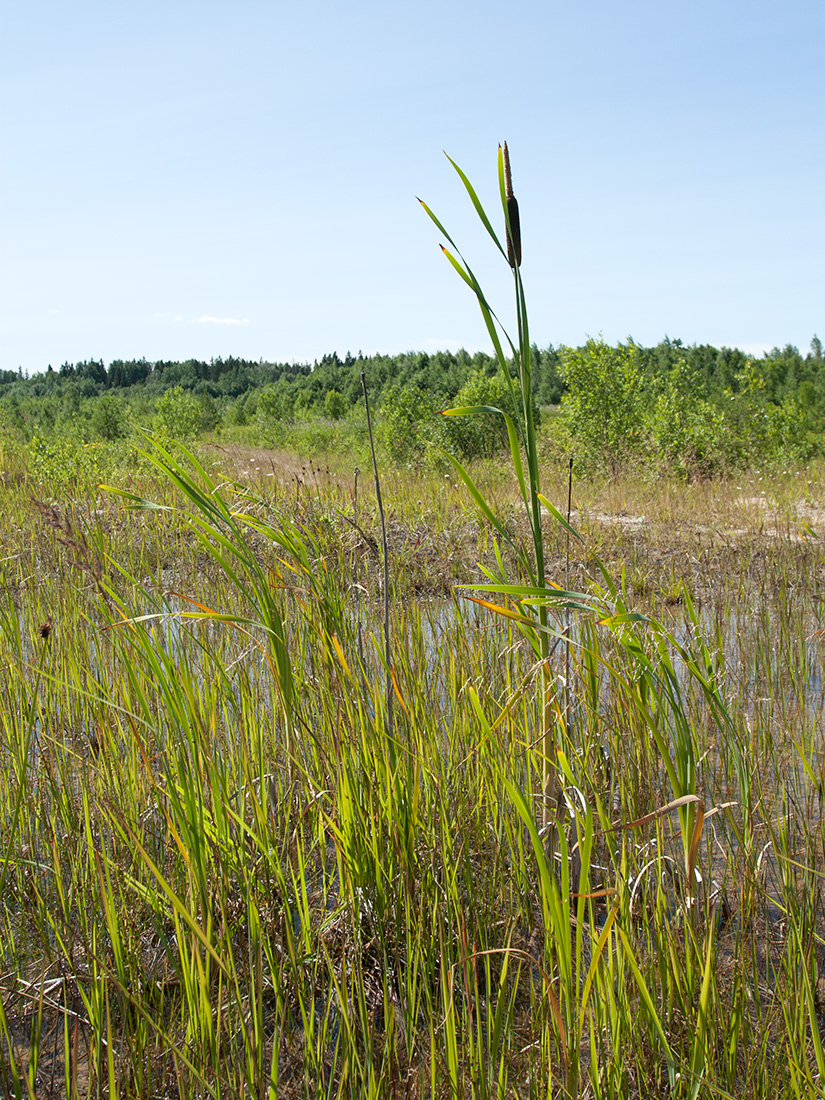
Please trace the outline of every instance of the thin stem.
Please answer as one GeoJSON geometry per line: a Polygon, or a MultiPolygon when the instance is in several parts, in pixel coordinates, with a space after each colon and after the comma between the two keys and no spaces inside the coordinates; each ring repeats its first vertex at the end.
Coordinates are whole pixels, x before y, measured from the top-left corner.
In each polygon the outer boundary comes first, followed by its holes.
{"type": "MultiPolygon", "coordinates": [[[[519,361],[523,411],[525,429],[524,433],[530,491],[530,516],[535,558],[535,583],[538,588],[546,588],[542,519],[540,499],[540,475],[532,397],[529,328],[526,304],[520,272],[516,266],[514,274],[519,342],[519,361]]],[[[549,636],[547,632],[548,614],[546,604],[539,605],[539,640],[541,691],[542,736],[542,826],[547,827],[550,822],[551,810],[556,798],[555,740],[553,730],[552,683],[549,665],[549,636]]],[[[548,839],[552,859],[555,840],[548,839]]]]}
{"type": "Polygon", "coordinates": [[[386,713],[386,725],[388,737],[391,738],[393,733],[393,687],[391,667],[390,628],[390,601],[388,545],[386,529],[370,413],[365,372],[362,368],[361,381],[364,398],[373,467],[377,503],[382,537],[383,568],[384,622],[385,661],[386,666],[385,681],[386,713]]]}
{"type": "MultiPolygon", "coordinates": [[[[566,638],[565,655],[565,722],[569,737],[570,729],[570,647],[571,613],[569,607],[565,612],[565,634],[566,638]]],[[[568,474],[568,492],[566,517],[568,526],[566,533],[566,558],[565,587],[569,592],[571,588],[570,577],[570,526],[572,506],[573,458],[572,452],[569,457],[568,474]]]]}
{"type": "MultiPolygon", "coordinates": [[[[364,662],[362,638],[362,617],[361,612],[360,571],[359,559],[356,552],[354,563],[354,581],[355,607],[357,622],[357,645],[359,657],[362,667],[364,662]]],[[[361,470],[356,465],[354,473],[353,512],[353,518],[357,531],[358,527],[358,478],[361,470]]]]}

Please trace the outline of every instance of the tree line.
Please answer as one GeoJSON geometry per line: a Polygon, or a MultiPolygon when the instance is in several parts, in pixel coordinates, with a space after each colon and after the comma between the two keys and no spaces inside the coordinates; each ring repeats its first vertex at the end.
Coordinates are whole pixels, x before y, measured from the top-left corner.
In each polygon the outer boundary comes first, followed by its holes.
{"type": "MultiPolygon", "coordinates": [[[[314,417],[335,422],[356,414],[362,403],[361,370],[382,421],[388,452],[400,462],[418,462],[433,443],[468,457],[490,453],[506,441],[502,419],[444,421],[436,413],[449,405],[492,405],[514,414],[509,388],[493,356],[465,351],[409,352],[395,355],[327,354],[313,363],[254,361],[235,357],[177,361],[87,359],[26,377],[22,371],[0,371],[0,430],[25,439],[52,434],[109,440],[128,435],[135,424],[162,426],[172,434],[191,436],[206,430],[238,430],[265,444],[277,439],[285,426],[314,417]]],[[[538,409],[561,406],[561,414],[549,413],[561,444],[576,450],[584,462],[615,469],[633,459],[659,461],[689,474],[751,463],[761,455],[785,452],[801,460],[825,449],[825,360],[821,341],[815,335],[806,354],[790,344],[755,358],[736,348],[690,345],[668,337],[648,348],[630,339],[613,347],[595,339],[578,348],[554,346],[532,348],[533,395],[538,409]]]]}

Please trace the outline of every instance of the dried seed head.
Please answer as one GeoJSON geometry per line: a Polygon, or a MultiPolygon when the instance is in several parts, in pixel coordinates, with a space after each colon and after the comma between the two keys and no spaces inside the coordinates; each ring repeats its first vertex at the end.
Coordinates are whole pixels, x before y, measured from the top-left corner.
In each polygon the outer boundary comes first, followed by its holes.
{"type": "Polygon", "coordinates": [[[52,620],[49,618],[40,625],[39,632],[40,637],[44,640],[48,640],[52,630],[52,620]]]}
{"type": "Polygon", "coordinates": [[[503,155],[505,182],[505,195],[508,201],[514,197],[512,183],[508,148],[506,140],[503,145],[503,155]]]}
{"type": "Polygon", "coordinates": [[[507,233],[507,244],[508,260],[512,269],[520,267],[522,258],[519,213],[518,204],[513,192],[511,173],[507,143],[503,144],[503,159],[505,183],[505,196],[507,204],[507,211],[509,226],[507,233]]]}

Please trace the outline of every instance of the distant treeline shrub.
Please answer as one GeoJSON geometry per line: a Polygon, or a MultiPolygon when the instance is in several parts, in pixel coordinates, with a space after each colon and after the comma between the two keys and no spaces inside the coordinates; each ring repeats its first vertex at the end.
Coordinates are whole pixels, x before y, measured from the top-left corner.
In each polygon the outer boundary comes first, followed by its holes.
{"type": "Polygon", "coordinates": [[[791,346],[754,360],[738,350],[682,346],[680,342],[666,340],[655,349],[645,349],[632,342],[614,347],[591,338],[583,348],[561,348],[561,374],[566,386],[557,423],[563,445],[577,454],[580,465],[615,472],[632,464],[690,477],[704,477],[765,462],[806,460],[823,450],[822,416],[825,411],[825,362],[820,341],[815,337],[805,359],[791,346]]]}
{"type": "MultiPolygon", "coordinates": [[[[439,416],[445,408],[486,404],[514,414],[508,384],[490,355],[461,351],[432,353],[410,352],[394,356],[333,353],[312,364],[227,359],[167,361],[89,359],[28,377],[20,371],[0,371],[0,415],[6,431],[25,441],[54,435],[81,443],[127,439],[137,426],[153,427],[168,436],[188,440],[211,430],[266,446],[299,445],[338,438],[327,428],[310,427],[310,422],[324,422],[350,440],[362,404],[361,371],[365,373],[388,457],[401,465],[416,465],[445,450],[464,459],[488,456],[507,444],[503,418],[491,413],[480,418],[439,416]]],[[[736,349],[684,344],[668,338],[648,349],[630,340],[615,347],[593,339],[582,347],[532,347],[533,392],[538,406],[561,405],[561,415],[549,418],[547,429],[558,446],[575,451],[580,465],[615,472],[629,464],[701,477],[774,459],[800,461],[824,450],[825,366],[821,342],[815,337],[806,356],[790,345],[755,359],[736,349]]]]}

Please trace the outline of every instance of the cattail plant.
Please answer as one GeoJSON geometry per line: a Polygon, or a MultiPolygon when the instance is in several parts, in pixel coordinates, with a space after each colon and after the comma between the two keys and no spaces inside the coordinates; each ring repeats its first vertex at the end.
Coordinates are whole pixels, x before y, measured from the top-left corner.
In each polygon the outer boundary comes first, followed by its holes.
{"type": "MultiPolygon", "coordinates": [[[[460,167],[448,157],[462,181],[481,222],[513,272],[517,336],[514,342],[492,309],[474,273],[435,214],[422,202],[424,208],[456,253],[442,245],[443,253],[475,294],[500,367],[511,391],[519,422],[503,411],[486,405],[445,410],[445,415],[493,414],[505,418],[512,461],[532,538],[532,554],[525,552],[475,484],[469,472],[452,455],[447,455],[498,538],[512,547],[521,575],[515,584],[508,575],[497,543],[496,547],[497,571],[482,567],[490,582],[478,587],[516,599],[519,613],[483,600],[484,606],[518,621],[533,649],[542,676],[542,818],[545,828],[554,816],[559,751],[566,724],[563,708],[555,696],[550,660],[550,641],[553,636],[571,646],[570,632],[548,614],[575,611],[596,618],[635,667],[635,677],[648,681],[657,717],[649,719],[676,799],[694,794],[696,781],[695,742],[670,653],[675,650],[708,701],[717,722],[728,723],[727,710],[709,672],[710,656],[700,637],[690,652],[659,623],[630,611],[623,590],[613,582],[604,566],[594,558],[605,585],[590,584],[588,593],[571,592],[549,581],[545,574],[543,511],[553,518],[567,534],[581,541],[581,537],[541,491],[528,315],[520,267],[522,255],[519,211],[513,188],[509,154],[506,144],[498,151],[499,190],[505,227],[506,248],[500,241],[472,185],[460,167]],[[653,642],[653,654],[647,656],[643,639],[653,642]],[[505,356],[505,341],[512,359],[505,356]]],[[[691,851],[694,847],[695,811],[692,801],[679,811],[685,846],[685,869],[692,868],[691,851]]]]}
{"type": "Polygon", "coordinates": [[[569,525],[541,492],[534,403],[528,314],[520,268],[522,256],[519,208],[513,189],[509,153],[506,143],[498,151],[499,188],[505,227],[506,248],[502,244],[468,178],[456,163],[448,157],[464,185],[482,224],[513,271],[517,336],[515,342],[500,323],[473,272],[438,218],[424,201],[420,203],[456,253],[441,245],[445,256],[475,294],[500,367],[511,393],[512,407],[518,410],[518,424],[503,410],[487,406],[460,407],[444,411],[449,416],[489,413],[505,418],[512,460],[531,534],[532,556],[524,552],[480,492],[468,471],[451,455],[447,456],[497,536],[512,548],[519,563],[522,584],[513,585],[507,575],[497,546],[498,575],[487,573],[492,583],[486,590],[505,593],[521,601],[522,615],[521,622],[539,664],[542,687],[542,825],[549,824],[556,795],[555,734],[558,710],[554,708],[553,681],[549,664],[551,630],[548,618],[548,607],[581,606],[582,597],[548,586],[545,574],[542,506],[569,530],[569,525]],[[502,334],[510,352],[510,361],[505,353],[502,334]]]}

